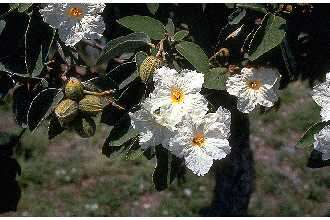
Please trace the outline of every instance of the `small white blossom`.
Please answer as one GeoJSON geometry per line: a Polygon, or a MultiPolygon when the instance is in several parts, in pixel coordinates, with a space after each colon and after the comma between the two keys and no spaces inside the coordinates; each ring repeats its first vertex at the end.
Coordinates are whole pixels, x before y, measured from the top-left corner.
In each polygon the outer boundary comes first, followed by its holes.
{"type": "Polygon", "coordinates": [[[314,135],[315,142],[314,143],[314,149],[322,153],[322,160],[330,160],[330,126],[326,126],[317,134],[314,135]]]}
{"type": "Polygon", "coordinates": [[[69,46],[73,46],[83,38],[88,39],[97,39],[101,37],[105,29],[105,25],[102,16],[99,14],[103,12],[106,4],[90,4],[68,3],[56,3],[54,4],[49,4],[44,8],[39,10],[42,16],[44,21],[54,28],[58,28],[59,37],[65,44],[69,46]]]}
{"type": "Polygon", "coordinates": [[[316,103],[320,106],[321,106],[321,110],[320,114],[321,114],[322,121],[326,121],[330,120],[330,72],[326,74],[326,81],[314,87],[312,93],[312,97],[316,103]]]}
{"type": "Polygon", "coordinates": [[[241,74],[237,74],[228,78],[227,83],[226,81],[227,92],[231,95],[238,97],[237,106],[238,110],[244,113],[249,113],[259,104],[266,107],[271,107],[278,99],[278,95],[279,83],[281,75],[279,74],[277,70],[272,68],[261,67],[259,68],[244,68],[241,70],[241,74]]]}
{"type": "Polygon", "coordinates": [[[185,115],[191,115],[191,117],[196,118],[202,117],[208,111],[206,99],[199,93],[202,87],[204,80],[204,75],[195,71],[184,70],[179,73],[176,70],[165,67],[156,70],[153,80],[155,85],[155,89],[146,100],[149,106],[148,110],[152,113],[157,113],[162,119],[162,124],[170,129],[174,129],[175,125],[179,123],[185,115]]]}
{"type": "Polygon", "coordinates": [[[159,123],[157,122],[161,119],[156,115],[151,113],[145,109],[146,105],[145,103],[142,103],[142,107],[141,109],[137,111],[132,113],[130,112],[129,114],[131,118],[131,123],[133,128],[137,130],[139,133],[139,144],[141,145],[142,149],[146,149],[149,147],[155,146],[160,144],[167,143],[170,135],[171,135],[171,132],[167,128],[163,126],[159,123]]]}
{"type": "Polygon", "coordinates": [[[229,111],[220,107],[215,113],[209,113],[200,118],[199,120],[186,116],[184,120],[179,124],[178,124],[176,132],[174,136],[169,139],[169,144],[164,146],[175,155],[181,158],[184,157],[186,166],[196,174],[202,176],[208,172],[213,163],[213,160],[219,160],[225,158],[230,152],[230,148],[228,138],[230,134],[230,123],[231,115],[229,111]]]}

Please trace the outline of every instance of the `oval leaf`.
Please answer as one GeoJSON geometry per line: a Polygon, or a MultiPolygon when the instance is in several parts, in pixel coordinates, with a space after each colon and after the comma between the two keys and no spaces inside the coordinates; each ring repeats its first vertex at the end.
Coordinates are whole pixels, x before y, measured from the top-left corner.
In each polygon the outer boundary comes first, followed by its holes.
{"type": "Polygon", "coordinates": [[[172,19],[168,18],[168,22],[166,26],[165,27],[165,28],[168,34],[169,33],[170,35],[174,35],[175,29],[174,23],[173,23],[172,19]]]}
{"type": "Polygon", "coordinates": [[[0,36],[5,27],[6,23],[4,20],[0,20],[0,36]]]}
{"type": "Polygon", "coordinates": [[[151,38],[155,40],[160,40],[164,38],[165,34],[165,28],[163,24],[159,21],[150,17],[146,16],[142,16],[134,15],[133,16],[129,16],[119,19],[117,22],[122,25],[130,29],[135,32],[143,32],[147,34],[151,38]]]}
{"type": "Polygon", "coordinates": [[[18,125],[24,128],[28,127],[27,126],[27,114],[32,98],[28,89],[27,86],[23,85],[21,85],[14,90],[13,95],[13,112],[15,116],[15,119],[18,125]]]}
{"type": "Polygon", "coordinates": [[[188,37],[189,31],[183,30],[176,32],[173,38],[174,38],[174,41],[179,41],[183,40],[187,35],[188,37]]]}
{"type": "Polygon", "coordinates": [[[209,64],[207,55],[204,52],[198,45],[192,42],[183,41],[175,46],[176,50],[193,65],[196,69],[196,70],[204,73],[208,72],[209,68],[209,64]]]}
{"type": "Polygon", "coordinates": [[[150,38],[144,33],[133,33],[126,36],[120,37],[110,41],[105,47],[103,50],[102,54],[100,56],[97,61],[97,65],[108,61],[124,53],[131,52],[135,52],[135,50],[139,48],[147,45],[151,43],[150,38]]]}
{"type": "Polygon", "coordinates": [[[327,122],[322,121],[324,122],[318,122],[311,126],[300,139],[297,144],[297,146],[304,147],[308,147],[312,145],[313,145],[314,139],[314,134],[318,133],[321,129],[322,130],[325,126],[330,125],[330,121],[325,121],[327,122]]]}
{"type": "Polygon", "coordinates": [[[248,59],[252,61],[255,60],[261,56],[277,46],[281,43],[285,36],[286,31],[285,33],[286,20],[278,16],[268,14],[265,18],[262,25],[264,26],[264,28],[260,28],[257,32],[254,39],[252,40],[250,49],[248,59]]]}
{"type": "Polygon", "coordinates": [[[64,96],[63,92],[58,89],[54,88],[50,88],[42,91],[33,99],[28,110],[27,121],[29,129],[32,131],[39,126],[41,122],[51,114],[58,103],[62,100],[64,96]]]}
{"type": "Polygon", "coordinates": [[[148,3],[146,4],[148,9],[151,14],[155,15],[159,7],[159,4],[157,3],[148,3]]]}
{"type": "Polygon", "coordinates": [[[205,88],[219,90],[226,90],[226,81],[228,77],[226,74],[227,72],[227,68],[217,67],[219,68],[216,68],[210,69],[210,71],[204,74],[204,82],[203,87],[205,88]]]}

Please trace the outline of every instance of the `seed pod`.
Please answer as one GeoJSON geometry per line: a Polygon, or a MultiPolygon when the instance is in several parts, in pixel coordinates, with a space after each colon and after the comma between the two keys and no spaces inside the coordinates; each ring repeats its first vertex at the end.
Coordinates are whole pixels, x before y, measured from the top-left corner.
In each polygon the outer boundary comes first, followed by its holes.
{"type": "Polygon", "coordinates": [[[79,110],[83,113],[87,115],[95,116],[98,113],[102,111],[103,107],[101,99],[99,96],[91,95],[86,95],[83,99],[79,101],[79,110]]]}
{"type": "Polygon", "coordinates": [[[95,133],[96,129],[96,125],[93,119],[89,117],[85,117],[81,118],[78,118],[78,119],[74,121],[73,125],[77,134],[83,138],[87,138],[93,136],[95,133]]]}
{"type": "Polygon", "coordinates": [[[147,82],[153,74],[158,67],[159,67],[161,63],[159,59],[153,56],[149,56],[145,58],[145,59],[140,66],[139,71],[139,75],[141,79],[143,82],[147,82]]]}
{"type": "Polygon", "coordinates": [[[83,91],[83,86],[81,82],[77,78],[71,77],[70,78],[65,86],[65,93],[66,97],[73,100],[78,101],[82,99],[84,94],[83,91]]]}
{"type": "Polygon", "coordinates": [[[70,122],[77,116],[78,112],[78,104],[77,102],[70,99],[64,99],[56,106],[55,110],[55,114],[61,124],[66,124],[70,122]]]}

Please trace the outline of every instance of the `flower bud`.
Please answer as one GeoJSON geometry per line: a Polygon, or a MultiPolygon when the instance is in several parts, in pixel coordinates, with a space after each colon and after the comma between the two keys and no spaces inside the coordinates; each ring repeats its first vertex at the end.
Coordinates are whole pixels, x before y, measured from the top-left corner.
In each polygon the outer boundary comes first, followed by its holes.
{"type": "Polygon", "coordinates": [[[82,117],[84,118],[79,118],[76,120],[75,120],[73,125],[77,134],[81,137],[84,138],[92,137],[95,133],[96,129],[96,125],[93,119],[89,117],[82,117]]]}
{"type": "Polygon", "coordinates": [[[70,122],[77,116],[78,112],[78,104],[77,102],[70,99],[64,99],[56,106],[55,110],[55,114],[61,124],[66,124],[70,122]]]}
{"type": "Polygon", "coordinates": [[[71,77],[70,78],[65,86],[65,94],[67,98],[78,101],[82,99],[84,94],[83,91],[83,86],[81,82],[77,78],[71,77]]]}
{"type": "Polygon", "coordinates": [[[84,98],[79,101],[79,110],[83,113],[87,115],[95,116],[95,115],[103,110],[103,105],[100,97],[99,96],[91,95],[86,95],[84,98]]]}
{"type": "Polygon", "coordinates": [[[158,67],[159,67],[161,62],[160,61],[159,59],[153,56],[149,56],[145,58],[145,59],[142,63],[139,69],[139,75],[141,79],[143,82],[147,82],[153,74],[158,67]]]}

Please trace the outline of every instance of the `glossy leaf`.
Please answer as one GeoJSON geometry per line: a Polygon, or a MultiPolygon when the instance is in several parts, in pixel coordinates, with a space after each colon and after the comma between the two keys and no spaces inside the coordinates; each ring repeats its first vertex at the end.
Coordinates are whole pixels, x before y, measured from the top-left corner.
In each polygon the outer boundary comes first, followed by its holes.
{"type": "Polygon", "coordinates": [[[236,7],[242,8],[258,12],[266,14],[267,12],[266,7],[265,9],[264,5],[255,3],[239,3],[235,5],[237,6],[236,7]]]}
{"type": "Polygon", "coordinates": [[[132,15],[134,16],[129,16],[122,18],[117,21],[120,24],[130,29],[135,32],[143,32],[147,34],[150,38],[156,40],[160,40],[164,38],[165,34],[165,28],[163,24],[159,21],[153,18],[146,16],[132,15]]]}
{"type": "Polygon", "coordinates": [[[308,160],[307,167],[312,168],[320,168],[328,166],[330,166],[330,160],[323,160],[322,157],[322,153],[316,150],[313,150],[310,155],[310,156],[308,160]]]}
{"type": "Polygon", "coordinates": [[[183,41],[181,42],[175,46],[176,50],[185,58],[195,67],[197,71],[205,73],[208,72],[209,68],[209,64],[207,55],[204,52],[198,45],[192,42],[183,41]]]}
{"type": "Polygon", "coordinates": [[[50,88],[42,91],[36,96],[33,99],[30,105],[27,116],[27,121],[29,129],[32,131],[39,126],[41,122],[51,114],[59,102],[63,99],[64,95],[63,92],[58,89],[54,88],[50,88]]]}
{"type": "Polygon", "coordinates": [[[151,43],[150,38],[144,33],[133,33],[128,35],[120,37],[110,41],[104,48],[102,53],[98,59],[97,64],[100,64],[108,61],[124,53],[131,52],[135,52],[135,50],[151,43]]]}
{"type": "Polygon", "coordinates": [[[260,28],[256,34],[255,38],[252,40],[250,49],[248,59],[252,61],[257,59],[261,56],[277,46],[281,43],[285,36],[286,32],[285,33],[286,20],[278,16],[272,15],[273,14],[270,14],[266,15],[262,24],[264,28],[260,28]]]}
{"type": "Polygon", "coordinates": [[[314,139],[314,134],[318,133],[321,129],[322,130],[325,126],[330,125],[330,121],[326,121],[328,122],[318,122],[313,125],[309,128],[308,129],[300,139],[297,144],[298,147],[308,147],[312,145],[313,145],[314,139]]]}
{"type": "Polygon", "coordinates": [[[246,10],[244,9],[239,8],[233,12],[228,18],[228,23],[232,25],[234,25],[239,24],[241,20],[245,17],[246,13],[246,10]]]}
{"type": "Polygon", "coordinates": [[[165,189],[172,183],[175,178],[179,177],[182,172],[183,174],[183,160],[174,156],[165,148],[160,145],[156,146],[155,147],[156,161],[156,166],[153,175],[153,181],[155,188],[157,191],[161,191],[165,189]]]}
{"type": "Polygon", "coordinates": [[[24,128],[27,127],[27,114],[32,98],[28,89],[25,85],[21,85],[14,90],[13,95],[13,112],[15,116],[16,123],[20,126],[24,128]]]}
{"type": "Polygon", "coordinates": [[[50,119],[48,129],[48,138],[49,140],[55,137],[64,131],[65,129],[63,128],[55,115],[56,114],[53,114],[50,119]]]}

